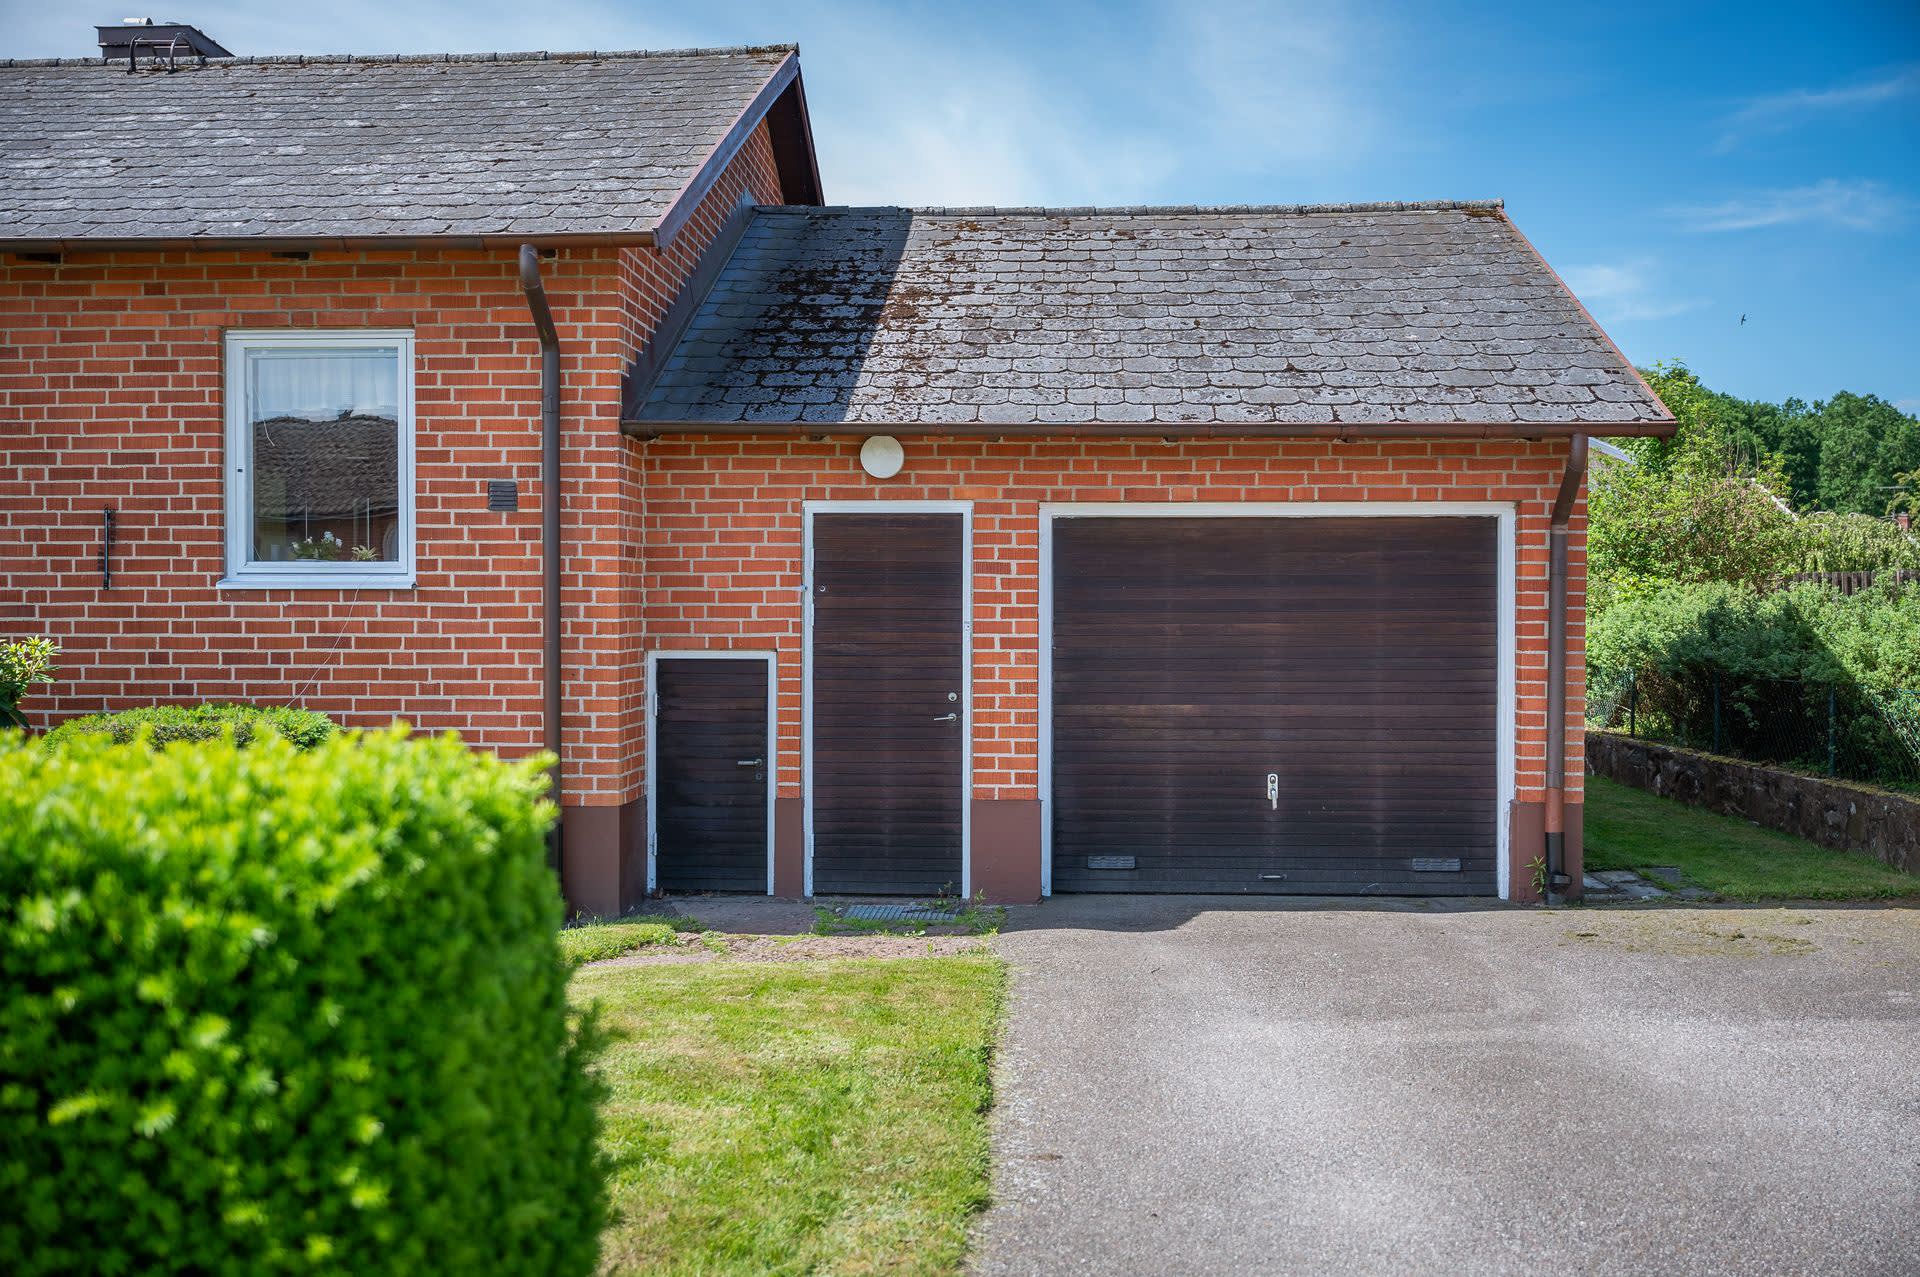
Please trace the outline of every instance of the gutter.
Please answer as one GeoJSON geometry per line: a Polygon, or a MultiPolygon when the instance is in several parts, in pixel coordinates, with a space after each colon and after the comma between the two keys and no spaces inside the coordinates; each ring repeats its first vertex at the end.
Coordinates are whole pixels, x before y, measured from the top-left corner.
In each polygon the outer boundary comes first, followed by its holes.
{"type": "MultiPolygon", "coordinates": [[[[559,340],[539,268],[539,250],[533,243],[523,243],[519,250],[519,281],[541,344],[542,638],[543,745],[553,759],[550,769],[552,798],[557,808],[562,801],[562,747],[561,544],[560,355],[559,340]]],[[[557,872],[561,864],[561,824],[557,818],[548,838],[549,863],[557,872]]]]}
{"type": "Polygon", "coordinates": [[[1514,423],[1443,422],[1439,423],[1305,423],[1077,422],[1073,423],[896,421],[890,422],[804,421],[664,420],[625,418],[621,430],[630,437],[646,440],[670,436],[857,437],[873,436],[1002,439],[1062,437],[1125,439],[1265,439],[1330,438],[1350,440],[1457,438],[1478,439],[1586,438],[1587,432],[1598,429],[1615,436],[1671,436],[1675,428],[1673,421],[1514,423]]]}
{"type": "Polygon", "coordinates": [[[1572,880],[1565,867],[1565,798],[1568,553],[1569,523],[1588,462],[1589,442],[1586,434],[1574,434],[1569,441],[1566,465],[1552,509],[1549,538],[1547,711],[1544,846],[1546,869],[1545,897],[1548,904],[1562,904],[1572,880]]]}

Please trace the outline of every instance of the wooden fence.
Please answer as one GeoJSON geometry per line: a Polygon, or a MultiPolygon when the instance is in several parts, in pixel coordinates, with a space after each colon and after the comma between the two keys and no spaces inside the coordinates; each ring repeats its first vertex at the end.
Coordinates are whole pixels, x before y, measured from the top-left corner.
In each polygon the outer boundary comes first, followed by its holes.
{"type": "Polygon", "coordinates": [[[1895,569],[1842,572],[1810,572],[1793,574],[1782,578],[1774,583],[1774,588],[1781,589],[1805,583],[1821,583],[1834,587],[1844,595],[1850,596],[1868,589],[1877,584],[1893,584],[1899,586],[1920,583],[1920,569],[1895,569]]]}

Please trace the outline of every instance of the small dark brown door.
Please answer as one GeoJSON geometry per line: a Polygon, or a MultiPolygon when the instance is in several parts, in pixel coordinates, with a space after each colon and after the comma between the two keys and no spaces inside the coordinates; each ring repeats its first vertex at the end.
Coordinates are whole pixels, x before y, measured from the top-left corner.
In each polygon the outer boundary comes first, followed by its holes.
{"type": "Polygon", "coordinates": [[[964,640],[964,523],[959,513],[818,513],[813,518],[811,580],[811,819],[813,890],[821,894],[923,894],[962,889],[963,742],[968,720],[962,699],[964,640]]]}
{"type": "Polygon", "coordinates": [[[670,892],[767,892],[769,888],[768,778],[773,759],[768,740],[769,663],[761,658],[657,657],[654,667],[655,708],[653,771],[657,887],[670,892]]]}
{"type": "Polygon", "coordinates": [[[1210,891],[1284,893],[1493,894],[1497,848],[1498,523],[1494,518],[1085,518],[1059,519],[1053,528],[1052,882],[1061,891],[1210,891]]]}

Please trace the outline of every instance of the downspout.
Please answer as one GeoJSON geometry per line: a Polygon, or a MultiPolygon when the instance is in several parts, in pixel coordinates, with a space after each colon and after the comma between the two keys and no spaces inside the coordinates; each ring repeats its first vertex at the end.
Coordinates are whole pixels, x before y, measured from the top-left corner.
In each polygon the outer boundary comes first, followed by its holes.
{"type": "MultiPolygon", "coordinates": [[[[519,246],[519,281],[541,344],[542,640],[543,746],[552,757],[550,794],[557,808],[562,800],[561,538],[560,355],[558,335],[539,270],[539,252],[533,244],[519,246]]],[[[548,838],[549,863],[557,873],[561,866],[561,823],[557,818],[548,838]]]]}
{"type": "Polygon", "coordinates": [[[1567,617],[1569,524],[1588,462],[1589,442],[1585,433],[1570,437],[1565,470],[1552,508],[1549,541],[1547,711],[1546,737],[1545,826],[1546,903],[1562,904],[1572,880],[1565,866],[1565,805],[1567,617]]]}

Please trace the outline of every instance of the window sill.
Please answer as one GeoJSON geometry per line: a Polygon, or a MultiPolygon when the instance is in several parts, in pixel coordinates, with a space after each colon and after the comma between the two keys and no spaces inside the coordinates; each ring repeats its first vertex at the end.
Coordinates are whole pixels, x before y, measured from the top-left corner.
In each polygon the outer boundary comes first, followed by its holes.
{"type": "Polygon", "coordinates": [[[365,589],[410,590],[416,587],[414,574],[353,572],[327,573],[294,573],[250,572],[245,574],[225,576],[217,582],[217,588],[224,590],[344,590],[365,589]]]}

